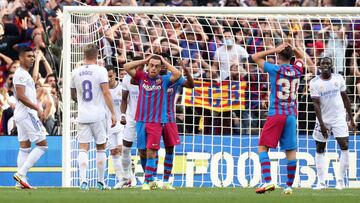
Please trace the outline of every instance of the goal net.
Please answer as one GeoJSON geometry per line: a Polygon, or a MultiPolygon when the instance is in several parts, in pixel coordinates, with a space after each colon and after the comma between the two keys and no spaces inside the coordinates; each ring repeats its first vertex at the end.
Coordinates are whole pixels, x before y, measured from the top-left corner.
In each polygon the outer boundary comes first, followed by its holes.
{"type": "MultiPolygon", "coordinates": [[[[353,113],[358,115],[358,96],[360,72],[358,68],[360,49],[360,21],[359,10],[339,8],[199,8],[113,7],[65,7],[63,23],[64,29],[64,63],[63,78],[64,82],[63,181],[63,186],[79,186],[77,159],[78,152],[76,114],[76,104],[70,101],[70,91],[69,87],[71,71],[83,61],[82,47],[92,42],[100,47],[99,65],[111,64],[118,68],[118,76],[120,81],[123,74],[122,66],[136,57],[144,57],[148,54],[167,53],[172,64],[178,68],[180,59],[189,67],[195,80],[195,88],[179,91],[176,103],[176,117],[182,145],[176,146],[172,181],[175,186],[190,187],[214,186],[219,187],[237,186],[252,187],[261,183],[261,170],[257,153],[257,147],[259,136],[267,115],[269,86],[267,74],[262,73],[255,64],[251,64],[247,59],[250,54],[270,49],[284,42],[288,42],[301,49],[306,57],[307,71],[301,79],[297,97],[298,103],[298,164],[294,186],[311,187],[316,184],[315,154],[316,150],[312,134],[315,123],[315,115],[308,89],[309,80],[316,75],[316,67],[310,67],[310,61],[316,64],[321,57],[327,56],[333,59],[335,72],[344,76],[347,84],[347,92],[351,100],[353,113]]],[[[350,187],[360,187],[359,137],[349,134],[350,163],[346,181],[350,187]]],[[[329,168],[326,178],[329,186],[333,187],[338,176],[339,160],[339,148],[332,137],[326,149],[327,164],[329,168]]],[[[271,150],[270,154],[272,179],[279,185],[284,185],[286,180],[285,154],[278,150],[271,150]]],[[[95,150],[93,145],[89,153],[90,161],[88,172],[90,186],[96,184],[95,150]]],[[[134,148],[132,152],[138,184],[143,180],[143,173],[134,148]]],[[[115,177],[109,160],[106,179],[111,187],[114,183],[115,177]]],[[[164,150],[160,150],[159,155],[158,178],[162,179],[164,150]]],[[[270,56],[267,61],[276,62],[276,57],[270,56]]]]}

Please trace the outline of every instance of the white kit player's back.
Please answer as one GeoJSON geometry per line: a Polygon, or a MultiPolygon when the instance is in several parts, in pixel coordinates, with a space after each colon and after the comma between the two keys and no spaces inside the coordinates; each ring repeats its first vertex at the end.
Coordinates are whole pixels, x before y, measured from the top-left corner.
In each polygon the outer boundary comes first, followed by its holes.
{"type": "Polygon", "coordinates": [[[127,115],[133,120],[135,119],[135,115],[137,106],[137,102],[139,93],[139,87],[136,85],[131,84],[131,76],[127,74],[124,78],[123,81],[122,85],[122,89],[129,92],[129,98],[128,102],[127,115]]]}
{"type": "Polygon", "coordinates": [[[90,123],[95,122],[101,120],[105,118],[106,111],[105,102],[102,91],[101,86],[102,83],[107,83],[108,81],[107,70],[103,67],[96,65],[83,65],[73,71],[72,75],[72,79],[71,88],[76,88],[77,93],[78,109],[78,122],[83,123],[90,123]]]}

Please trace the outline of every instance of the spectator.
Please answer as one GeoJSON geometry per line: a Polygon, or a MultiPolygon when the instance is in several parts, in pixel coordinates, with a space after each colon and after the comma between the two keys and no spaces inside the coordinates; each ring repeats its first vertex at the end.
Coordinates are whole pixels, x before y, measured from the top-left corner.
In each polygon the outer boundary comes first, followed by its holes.
{"type": "Polygon", "coordinates": [[[220,80],[224,80],[229,77],[230,73],[230,64],[233,63],[238,64],[246,61],[248,57],[248,53],[247,52],[244,48],[239,45],[235,44],[234,38],[230,30],[225,30],[224,33],[224,45],[222,46],[216,51],[213,66],[212,66],[215,71],[219,71],[220,75],[220,80]]]}

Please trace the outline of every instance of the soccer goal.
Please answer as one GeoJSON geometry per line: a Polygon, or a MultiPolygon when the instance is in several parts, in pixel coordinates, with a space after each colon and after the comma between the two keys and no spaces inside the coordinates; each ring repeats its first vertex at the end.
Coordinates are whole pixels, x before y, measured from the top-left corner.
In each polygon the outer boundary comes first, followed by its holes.
{"type": "MultiPolygon", "coordinates": [[[[118,68],[118,77],[121,78],[123,64],[132,60],[136,57],[144,57],[148,54],[167,53],[172,64],[178,68],[180,59],[190,68],[195,81],[195,89],[184,89],[179,92],[176,104],[176,116],[182,145],[176,146],[172,181],[174,186],[189,187],[252,187],[261,183],[260,165],[258,161],[257,148],[260,132],[266,119],[269,87],[267,75],[258,70],[256,65],[248,62],[247,56],[257,52],[270,49],[285,41],[301,49],[306,56],[306,65],[311,60],[316,64],[322,56],[332,57],[335,72],[344,76],[347,83],[347,91],[352,103],[353,113],[358,117],[358,92],[360,88],[358,67],[360,50],[360,10],[356,8],[309,8],[287,7],[279,8],[171,7],[102,7],[80,6],[78,7],[64,7],[63,25],[64,29],[63,42],[63,108],[63,186],[79,186],[79,179],[77,165],[78,145],[76,138],[76,104],[70,100],[70,85],[71,71],[82,63],[82,46],[91,43],[97,44],[100,48],[99,65],[112,64],[118,68]]],[[[309,80],[316,75],[316,67],[309,68],[300,81],[298,99],[298,164],[294,186],[311,187],[316,184],[315,153],[315,145],[312,134],[315,123],[315,115],[308,90],[309,80]]],[[[360,187],[360,152],[359,137],[350,134],[350,163],[346,181],[350,187],[360,187]]],[[[334,187],[338,169],[339,149],[333,137],[328,144],[326,154],[328,167],[327,182],[330,187],[334,187]]],[[[285,154],[278,150],[272,150],[270,156],[272,167],[272,179],[279,185],[284,185],[286,180],[286,171],[284,158],[285,154]]],[[[90,186],[96,183],[95,151],[93,147],[89,154],[91,162],[88,169],[90,180],[90,186]]],[[[142,181],[143,173],[134,148],[132,155],[138,180],[142,181]]],[[[164,150],[159,151],[158,179],[162,178],[164,150]]],[[[112,166],[108,165],[107,181],[111,186],[114,181],[112,166]]],[[[276,57],[268,57],[267,61],[276,62],[276,57]]]]}

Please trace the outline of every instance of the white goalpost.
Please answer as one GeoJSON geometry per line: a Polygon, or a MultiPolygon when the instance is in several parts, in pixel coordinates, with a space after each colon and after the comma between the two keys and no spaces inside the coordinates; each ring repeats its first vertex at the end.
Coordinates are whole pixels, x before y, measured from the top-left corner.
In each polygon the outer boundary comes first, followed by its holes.
{"type": "MultiPolygon", "coordinates": [[[[100,47],[99,64],[104,65],[110,64],[117,67],[120,81],[123,64],[132,60],[136,57],[144,57],[148,54],[168,53],[171,63],[178,68],[180,59],[190,68],[195,81],[195,89],[185,89],[179,92],[176,104],[176,117],[180,135],[181,145],[175,147],[175,153],[172,182],[176,187],[253,187],[261,183],[261,171],[257,153],[257,142],[267,114],[269,83],[266,75],[246,59],[248,55],[273,48],[283,42],[288,42],[301,49],[305,55],[305,62],[311,60],[316,64],[321,57],[328,56],[334,60],[334,72],[344,75],[347,85],[347,92],[351,100],[353,112],[356,116],[360,115],[358,94],[360,90],[360,70],[357,66],[360,61],[360,8],[334,7],[321,8],[317,7],[177,7],[111,7],[72,6],[63,8],[63,76],[63,97],[62,186],[67,187],[79,186],[79,179],[77,163],[78,145],[77,141],[76,104],[71,100],[70,93],[71,71],[82,63],[82,47],[92,42],[100,47]],[[232,39],[234,52],[222,49],[229,42],[224,39],[232,39]]],[[[316,75],[316,71],[310,72],[311,66],[301,79],[298,100],[298,165],[294,183],[295,187],[311,187],[316,184],[315,153],[315,143],[312,137],[315,120],[315,115],[308,89],[309,80],[316,75]]],[[[360,139],[351,133],[349,140],[350,162],[346,182],[349,187],[360,187],[360,139]]],[[[327,182],[330,187],[334,187],[339,165],[339,148],[333,138],[328,143],[326,154],[328,167],[327,182]]],[[[286,174],[285,154],[278,150],[271,150],[270,154],[272,179],[279,185],[285,185],[286,174]]],[[[95,149],[93,144],[89,153],[90,164],[88,169],[89,185],[93,187],[96,183],[95,149]]],[[[134,147],[132,153],[136,176],[140,183],[143,179],[143,173],[134,147]]],[[[111,164],[108,160],[106,182],[111,186],[116,182],[111,164]]],[[[164,151],[160,149],[159,158],[158,177],[162,178],[164,151]]],[[[276,62],[276,57],[268,57],[267,61],[276,62]]]]}

